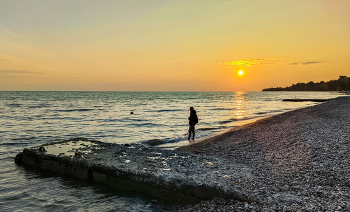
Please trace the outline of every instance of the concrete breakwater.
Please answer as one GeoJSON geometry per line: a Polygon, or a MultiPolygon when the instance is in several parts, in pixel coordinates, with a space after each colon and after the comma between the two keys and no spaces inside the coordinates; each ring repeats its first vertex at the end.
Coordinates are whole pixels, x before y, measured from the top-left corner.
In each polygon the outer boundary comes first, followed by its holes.
{"type": "Polygon", "coordinates": [[[236,199],[246,201],[255,201],[255,198],[241,189],[229,183],[232,179],[239,180],[247,179],[251,177],[251,168],[240,164],[228,164],[220,158],[207,156],[202,156],[189,153],[160,149],[139,144],[122,145],[78,138],[72,140],[46,144],[39,146],[24,149],[23,152],[18,153],[15,159],[16,163],[29,165],[35,167],[65,174],[69,174],[82,179],[100,182],[121,189],[140,191],[162,199],[170,203],[184,205],[218,197],[236,199]]]}

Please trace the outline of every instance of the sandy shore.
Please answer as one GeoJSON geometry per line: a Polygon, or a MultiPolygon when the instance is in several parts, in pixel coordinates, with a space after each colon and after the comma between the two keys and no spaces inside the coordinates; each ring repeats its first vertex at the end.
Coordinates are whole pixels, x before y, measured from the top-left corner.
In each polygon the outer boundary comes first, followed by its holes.
{"type": "Polygon", "coordinates": [[[242,164],[253,169],[250,177],[237,183],[243,190],[252,194],[257,200],[253,202],[241,202],[233,200],[220,198],[181,208],[174,208],[170,210],[189,211],[347,211],[347,206],[350,209],[350,96],[343,96],[318,105],[292,111],[274,116],[237,128],[225,133],[198,143],[176,149],[178,151],[217,157],[223,159],[229,164],[242,164]]]}

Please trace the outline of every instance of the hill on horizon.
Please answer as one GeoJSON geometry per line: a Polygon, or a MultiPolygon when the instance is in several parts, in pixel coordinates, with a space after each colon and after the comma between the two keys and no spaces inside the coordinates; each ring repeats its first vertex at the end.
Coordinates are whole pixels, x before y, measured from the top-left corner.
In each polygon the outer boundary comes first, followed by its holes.
{"type": "Polygon", "coordinates": [[[350,77],[344,76],[339,76],[339,80],[331,80],[327,82],[322,81],[320,82],[315,83],[311,81],[307,83],[300,83],[294,84],[288,87],[284,87],[266,88],[261,91],[350,91],[350,77]]]}

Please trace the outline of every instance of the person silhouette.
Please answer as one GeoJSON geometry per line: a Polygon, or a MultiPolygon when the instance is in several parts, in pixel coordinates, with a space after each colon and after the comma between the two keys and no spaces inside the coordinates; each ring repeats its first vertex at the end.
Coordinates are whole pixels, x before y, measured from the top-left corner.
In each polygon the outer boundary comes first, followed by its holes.
{"type": "Polygon", "coordinates": [[[198,122],[198,118],[196,114],[196,112],[193,107],[190,107],[190,117],[188,118],[189,120],[189,131],[188,140],[190,140],[192,134],[192,139],[194,142],[195,134],[195,124],[199,123],[198,122]]]}

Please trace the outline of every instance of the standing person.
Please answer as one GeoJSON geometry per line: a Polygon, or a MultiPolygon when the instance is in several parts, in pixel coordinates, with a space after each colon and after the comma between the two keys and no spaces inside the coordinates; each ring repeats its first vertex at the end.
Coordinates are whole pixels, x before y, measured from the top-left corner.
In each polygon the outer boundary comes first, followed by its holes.
{"type": "Polygon", "coordinates": [[[190,107],[190,117],[188,118],[189,120],[189,131],[188,140],[190,140],[191,136],[192,133],[192,139],[194,142],[195,132],[195,124],[199,123],[198,122],[198,118],[196,114],[196,112],[193,107],[190,107]]]}

